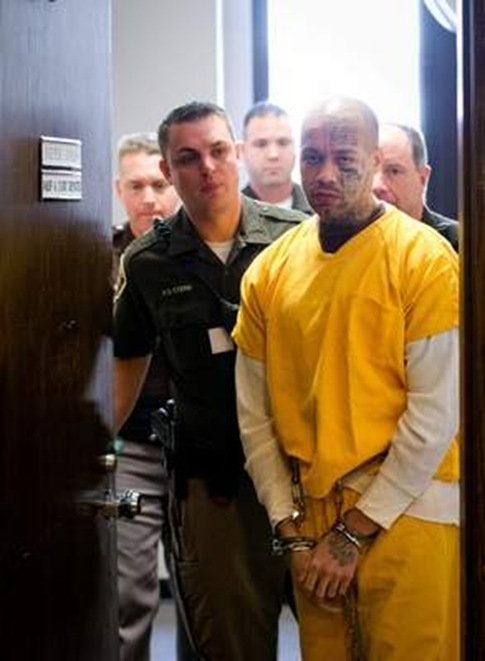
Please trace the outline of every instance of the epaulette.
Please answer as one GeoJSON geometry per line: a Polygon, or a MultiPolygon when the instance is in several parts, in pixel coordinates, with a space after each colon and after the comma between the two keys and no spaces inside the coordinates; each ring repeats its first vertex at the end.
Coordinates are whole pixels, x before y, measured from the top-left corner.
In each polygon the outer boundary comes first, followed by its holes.
{"type": "Polygon", "coordinates": [[[297,224],[309,217],[304,213],[295,209],[288,209],[280,207],[256,200],[251,200],[251,202],[257,206],[261,214],[270,220],[287,222],[297,224]]]}
{"type": "Polygon", "coordinates": [[[112,226],[112,234],[115,239],[117,237],[124,233],[125,229],[125,225],[124,224],[120,224],[118,225],[112,226]]]}
{"type": "Polygon", "coordinates": [[[113,248],[116,254],[120,255],[126,248],[131,242],[133,238],[131,232],[129,231],[129,227],[126,222],[125,224],[119,224],[121,225],[112,226],[112,242],[113,248]]]}
{"type": "Polygon", "coordinates": [[[112,242],[114,248],[120,250],[124,250],[127,245],[131,242],[131,238],[128,234],[127,229],[127,224],[119,224],[121,225],[112,226],[112,242]]]}

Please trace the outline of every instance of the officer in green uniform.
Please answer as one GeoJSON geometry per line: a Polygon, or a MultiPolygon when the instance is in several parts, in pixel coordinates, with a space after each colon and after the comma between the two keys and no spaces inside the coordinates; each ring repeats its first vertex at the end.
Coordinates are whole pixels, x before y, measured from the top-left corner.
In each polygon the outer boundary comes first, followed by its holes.
{"type": "Polygon", "coordinates": [[[260,101],[252,106],[247,112],[243,121],[242,157],[248,177],[248,183],[242,190],[243,194],[251,198],[274,204],[281,207],[297,209],[308,215],[314,215],[302,187],[291,178],[296,159],[295,145],[289,116],[283,108],[267,101],[260,101]]]}
{"type": "Polygon", "coordinates": [[[230,335],[237,311],[241,276],[255,257],[276,238],[306,217],[301,213],[264,204],[245,198],[238,191],[238,149],[227,113],[214,104],[194,102],[173,110],[160,125],[161,168],[168,181],[173,183],[184,205],[178,213],[130,245],[123,259],[115,304],[114,327],[116,424],[120,426],[132,408],[157,341],[162,349],[174,389],[177,412],[176,460],[181,518],[179,531],[173,531],[180,542],[175,570],[199,657],[213,661],[272,661],[277,655],[278,619],[282,603],[285,568],[281,560],[271,555],[272,530],[246,473],[237,422],[234,377],[235,351],[230,335]]]}

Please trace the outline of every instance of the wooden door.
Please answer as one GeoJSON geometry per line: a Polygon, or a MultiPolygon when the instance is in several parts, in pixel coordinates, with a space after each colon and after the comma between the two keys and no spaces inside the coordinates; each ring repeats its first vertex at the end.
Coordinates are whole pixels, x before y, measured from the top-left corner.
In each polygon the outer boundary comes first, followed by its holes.
{"type": "Polygon", "coordinates": [[[474,661],[485,658],[485,305],[485,46],[485,5],[482,0],[463,0],[462,6],[459,60],[460,83],[459,87],[460,181],[460,217],[463,231],[461,255],[462,267],[462,297],[463,321],[462,344],[462,383],[463,441],[464,511],[462,576],[463,616],[463,660],[474,661]]]}
{"type": "Polygon", "coordinates": [[[110,378],[109,324],[110,316],[110,201],[111,197],[110,106],[110,0],[0,0],[0,512],[0,658],[4,661],[114,661],[117,657],[116,597],[113,522],[79,507],[79,500],[87,494],[105,498],[109,478],[98,458],[106,453],[109,440],[110,378]],[[40,135],[81,140],[82,200],[40,200],[40,135]]]}

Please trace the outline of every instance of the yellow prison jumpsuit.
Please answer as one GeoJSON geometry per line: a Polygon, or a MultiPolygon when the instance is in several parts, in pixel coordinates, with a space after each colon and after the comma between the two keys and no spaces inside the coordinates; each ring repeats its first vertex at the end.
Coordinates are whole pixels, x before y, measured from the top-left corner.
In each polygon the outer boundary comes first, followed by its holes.
{"type": "MultiPolygon", "coordinates": [[[[308,220],[268,249],[252,264],[243,281],[243,305],[233,337],[245,355],[264,363],[276,434],[287,455],[299,458],[308,514],[301,533],[320,536],[334,521],[332,488],[339,479],[388,449],[398,421],[406,406],[405,345],[457,327],[458,319],[458,284],[456,255],[434,232],[390,207],[386,213],[331,255],[321,250],[315,218],[308,220]]],[[[458,577],[458,527],[403,515],[379,538],[361,560],[358,572],[360,624],[368,660],[391,661],[417,659],[457,659],[458,577]]],[[[312,606],[297,590],[304,661],[346,659],[343,617],[312,606]]],[[[458,481],[458,442],[454,438],[437,471],[435,480],[458,481]]],[[[346,510],[359,498],[355,492],[346,491],[346,510]]]]}

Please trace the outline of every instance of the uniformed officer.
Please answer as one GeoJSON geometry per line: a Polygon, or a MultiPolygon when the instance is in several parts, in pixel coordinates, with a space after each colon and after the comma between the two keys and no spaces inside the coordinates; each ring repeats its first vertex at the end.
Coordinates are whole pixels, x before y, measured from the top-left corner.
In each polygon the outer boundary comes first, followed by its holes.
{"type": "Polygon", "coordinates": [[[201,658],[217,661],[269,661],[276,659],[278,620],[283,596],[284,564],[271,554],[271,531],[267,516],[255,496],[252,484],[245,473],[236,414],[234,379],[235,350],[230,335],[237,311],[240,278],[253,259],[272,241],[305,217],[298,212],[276,208],[242,197],[238,187],[238,150],[231,125],[225,111],[212,103],[193,102],[172,111],[160,125],[161,169],[168,181],[174,185],[184,204],[177,214],[133,243],[124,257],[116,296],[114,326],[116,424],[121,425],[134,404],[157,341],[163,353],[174,388],[178,413],[176,457],[181,517],[181,550],[175,566],[189,616],[190,625],[201,658]]]}
{"type": "Polygon", "coordinates": [[[136,133],[121,136],[117,146],[117,154],[118,172],[115,182],[116,192],[126,214],[126,221],[113,227],[113,244],[115,256],[115,275],[117,274],[120,256],[129,244],[135,239],[151,228],[155,218],[165,218],[176,212],[180,205],[180,200],[174,187],[168,183],[159,168],[160,152],[156,133],[136,133]]]}
{"type": "MultiPolygon", "coordinates": [[[[141,513],[132,520],[119,520],[117,528],[119,624],[119,639],[120,661],[148,661],[152,623],[157,613],[160,597],[158,570],[158,550],[161,534],[163,485],[160,449],[150,441],[151,429],[149,415],[169,397],[169,384],[162,356],[156,352],[140,396],[133,411],[119,432],[123,447],[118,462],[116,481],[118,490],[133,489],[142,494],[141,513]]],[[[117,145],[118,171],[115,187],[127,217],[123,224],[113,228],[113,280],[116,280],[121,254],[134,239],[150,229],[156,217],[164,218],[174,213],[181,204],[174,187],[165,179],[159,168],[160,154],[156,133],[137,133],[123,136],[117,145]]]]}
{"type": "Polygon", "coordinates": [[[428,160],[427,147],[424,136],[421,131],[411,126],[400,124],[386,123],[379,126],[379,138],[380,162],[374,178],[373,191],[378,198],[394,205],[412,217],[425,223],[440,233],[452,246],[458,253],[459,245],[459,225],[457,221],[442,215],[431,209],[426,201],[427,189],[432,170],[428,160]]]}
{"type": "Polygon", "coordinates": [[[252,106],[247,112],[243,121],[242,157],[248,177],[248,182],[242,192],[249,197],[274,204],[280,207],[298,209],[310,216],[314,213],[301,186],[291,179],[296,159],[295,144],[291,124],[287,113],[282,107],[266,101],[260,101],[252,106]]]}

